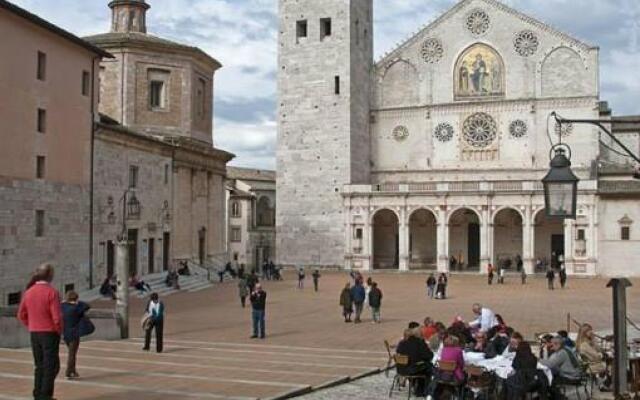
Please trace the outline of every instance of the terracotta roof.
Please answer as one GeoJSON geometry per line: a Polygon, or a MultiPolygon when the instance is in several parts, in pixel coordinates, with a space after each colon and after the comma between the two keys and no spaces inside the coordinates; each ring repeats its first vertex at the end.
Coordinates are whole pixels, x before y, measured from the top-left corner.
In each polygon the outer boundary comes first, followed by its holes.
{"type": "Polygon", "coordinates": [[[230,179],[246,180],[257,181],[267,181],[272,182],[276,180],[276,176],[275,171],[267,170],[263,170],[246,168],[232,167],[227,167],[227,177],[230,179]]]}
{"type": "Polygon", "coordinates": [[[177,50],[196,54],[206,59],[214,65],[216,69],[222,67],[221,63],[197,47],[187,45],[149,34],[137,32],[109,32],[85,37],[84,39],[90,42],[94,45],[104,48],[134,46],[139,46],[161,48],[171,50],[177,50]]]}
{"type": "Polygon", "coordinates": [[[34,14],[16,5],[5,0],[0,0],[0,8],[4,9],[37,25],[81,47],[105,58],[114,58],[113,55],[104,50],[57,26],[34,14]]]}

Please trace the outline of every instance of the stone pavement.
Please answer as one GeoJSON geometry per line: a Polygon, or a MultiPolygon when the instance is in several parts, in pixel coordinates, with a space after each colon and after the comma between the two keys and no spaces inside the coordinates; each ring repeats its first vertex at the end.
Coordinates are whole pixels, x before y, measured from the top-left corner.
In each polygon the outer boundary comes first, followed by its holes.
{"type": "MultiPolygon", "coordinates": [[[[82,378],[76,381],[58,380],[57,398],[67,400],[96,399],[100,400],[199,399],[256,399],[277,398],[287,393],[300,392],[376,371],[385,365],[387,359],[382,343],[384,339],[397,340],[408,322],[429,315],[448,324],[457,313],[469,320],[473,301],[480,301],[503,315],[506,321],[530,337],[536,332],[566,328],[568,311],[578,321],[590,321],[598,330],[611,327],[611,297],[603,279],[573,279],[566,290],[547,291],[544,279],[534,279],[524,287],[509,277],[506,285],[488,287],[483,276],[453,276],[450,281],[450,299],[442,301],[426,299],[424,295],[425,274],[374,274],[384,294],[382,313],[384,323],[377,325],[369,324],[370,316],[366,314],[365,323],[358,325],[343,323],[338,304],[339,291],[349,279],[347,273],[326,273],[321,277],[320,292],[313,292],[309,279],[305,290],[297,290],[293,276],[287,273],[285,282],[268,282],[267,339],[263,341],[249,340],[250,310],[240,308],[235,281],[194,293],[178,293],[164,299],[167,311],[165,353],[142,353],[139,323],[145,301],[133,298],[131,314],[131,340],[115,342],[89,341],[81,345],[78,368],[82,378]]],[[[29,349],[0,351],[0,399],[21,400],[30,396],[32,365],[29,349]]],[[[640,281],[635,281],[628,295],[630,318],[640,320],[640,281]]],[[[388,386],[381,383],[378,390],[365,379],[364,384],[383,395],[388,386]]],[[[96,308],[114,307],[112,302],[94,302],[96,308]]],[[[348,390],[349,385],[336,390],[348,390]]]]}

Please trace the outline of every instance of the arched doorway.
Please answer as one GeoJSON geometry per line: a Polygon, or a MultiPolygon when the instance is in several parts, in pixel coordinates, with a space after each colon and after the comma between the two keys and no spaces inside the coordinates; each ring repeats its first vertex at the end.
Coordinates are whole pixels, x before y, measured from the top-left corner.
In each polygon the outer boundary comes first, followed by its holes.
{"type": "Polygon", "coordinates": [[[493,223],[493,232],[494,236],[493,245],[493,264],[512,271],[518,271],[518,258],[522,261],[523,249],[523,219],[521,214],[517,211],[511,208],[506,208],[501,210],[494,216],[493,223]]]}
{"type": "Polygon", "coordinates": [[[564,224],[561,219],[547,218],[544,208],[536,214],[534,221],[535,225],[534,253],[536,269],[536,273],[544,272],[548,266],[558,268],[558,259],[564,256],[564,244],[565,240],[564,231],[564,224]],[[541,261],[543,267],[540,267],[538,261],[541,261]]]}
{"type": "Polygon", "coordinates": [[[481,247],[480,240],[480,219],[477,213],[465,207],[454,212],[449,219],[449,267],[451,271],[480,271],[480,266],[481,247]]]}
{"type": "Polygon", "coordinates": [[[399,265],[399,223],[397,215],[392,211],[388,209],[384,209],[377,212],[374,216],[372,225],[373,229],[373,269],[397,269],[399,265]]]}
{"type": "Polygon", "coordinates": [[[437,269],[437,221],[435,215],[430,211],[426,209],[419,209],[412,213],[409,220],[409,269],[433,270],[437,269]]]}

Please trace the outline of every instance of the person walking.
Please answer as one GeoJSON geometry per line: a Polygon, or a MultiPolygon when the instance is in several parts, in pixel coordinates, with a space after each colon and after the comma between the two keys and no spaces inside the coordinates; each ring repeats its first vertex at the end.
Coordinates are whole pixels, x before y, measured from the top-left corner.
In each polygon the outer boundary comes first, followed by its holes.
{"type": "Polygon", "coordinates": [[[46,263],[39,266],[32,280],[32,286],[26,290],[18,310],[18,319],[29,329],[32,351],[35,365],[33,397],[37,400],[53,400],[55,380],[60,368],[59,349],[60,339],[63,327],[59,292],[51,286],[54,276],[54,267],[50,264],[46,263]]]}
{"type": "Polygon", "coordinates": [[[252,316],[253,334],[250,339],[257,339],[255,338],[265,339],[266,336],[265,331],[265,319],[266,301],[267,293],[262,288],[261,284],[258,283],[251,294],[250,299],[252,306],[252,316]]]}
{"type": "Polygon", "coordinates": [[[548,289],[550,290],[554,290],[554,286],[555,274],[553,268],[548,268],[546,274],[546,276],[548,284],[548,289]]]}
{"type": "Polygon", "coordinates": [[[565,288],[567,281],[567,275],[565,266],[564,262],[561,262],[560,267],[559,274],[559,279],[562,290],[563,289],[565,288]]]}
{"type": "Polygon", "coordinates": [[[446,275],[447,274],[441,273],[438,278],[437,282],[436,291],[436,298],[439,299],[445,299],[446,297],[446,287],[448,283],[448,279],[446,275]]]}
{"type": "Polygon", "coordinates": [[[521,274],[521,281],[522,285],[525,285],[527,280],[527,274],[525,269],[523,267],[520,272],[521,274]]]}
{"type": "Polygon", "coordinates": [[[488,285],[492,285],[494,277],[494,268],[492,264],[490,263],[489,262],[488,269],[488,285]]]}
{"type": "Polygon", "coordinates": [[[246,299],[249,294],[249,289],[247,285],[247,280],[245,277],[241,277],[238,281],[238,293],[239,295],[242,308],[246,308],[246,299]]]}
{"type": "Polygon", "coordinates": [[[383,296],[382,291],[378,288],[378,284],[376,282],[372,282],[370,291],[369,296],[369,305],[371,308],[373,324],[381,322],[381,313],[380,315],[381,304],[383,296]]]}
{"type": "Polygon", "coordinates": [[[300,267],[298,271],[298,289],[304,289],[305,272],[303,267],[300,267]]]}
{"type": "Polygon", "coordinates": [[[340,297],[340,306],[342,306],[344,321],[346,323],[351,322],[351,316],[353,312],[353,303],[351,295],[351,286],[349,282],[347,282],[344,289],[342,291],[340,297]]]}
{"type": "Polygon", "coordinates": [[[505,273],[506,269],[504,266],[499,269],[499,283],[502,285],[504,285],[505,273]]]}
{"type": "Polygon", "coordinates": [[[316,292],[318,292],[319,282],[319,280],[321,276],[318,269],[317,269],[313,272],[312,276],[313,280],[314,290],[316,292]]]}
{"type": "Polygon", "coordinates": [[[253,292],[256,285],[257,284],[259,283],[259,279],[257,275],[255,270],[252,270],[251,272],[246,279],[247,283],[247,287],[248,287],[250,292],[253,292]]]}
{"type": "Polygon", "coordinates": [[[522,257],[518,254],[517,254],[515,259],[516,261],[517,272],[518,271],[522,271],[524,265],[522,257]]]}
{"type": "Polygon", "coordinates": [[[435,294],[436,280],[436,279],[433,273],[431,273],[427,279],[426,283],[427,289],[427,297],[433,299],[435,294]]]}
{"type": "Polygon", "coordinates": [[[63,318],[63,338],[68,350],[67,365],[65,375],[68,379],[79,378],[76,367],[77,354],[79,349],[80,341],[81,336],[85,336],[92,333],[95,328],[89,321],[85,319],[85,314],[90,308],[89,304],[79,301],[79,295],[74,291],[70,291],[66,293],[66,300],[62,303],[61,307],[63,318]]]}
{"type": "Polygon", "coordinates": [[[162,353],[163,349],[163,337],[164,319],[165,311],[164,304],[160,301],[157,293],[152,293],[150,296],[150,300],[147,305],[146,309],[147,315],[144,326],[145,334],[145,340],[143,350],[148,352],[150,349],[151,336],[152,330],[155,330],[156,348],[157,353],[162,353]]]}
{"type": "Polygon", "coordinates": [[[351,289],[351,298],[355,307],[355,316],[354,323],[361,323],[361,316],[366,295],[365,289],[360,281],[356,281],[355,285],[351,289]]]}

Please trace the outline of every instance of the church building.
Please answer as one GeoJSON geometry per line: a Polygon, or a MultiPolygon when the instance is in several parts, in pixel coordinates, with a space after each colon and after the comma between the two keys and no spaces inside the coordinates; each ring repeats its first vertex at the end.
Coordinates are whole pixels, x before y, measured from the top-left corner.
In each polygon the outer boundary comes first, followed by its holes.
{"type": "Polygon", "coordinates": [[[369,270],[386,269],[484,273],[490,264],[533,273],[564,262],[569,275],[640,275],[640,181],[632,179],[634,165],[616,153],[614,144],[594,126],[578,124],[558,126],[550,116],[553,111],[568,119],[608,119],[615,135],[635,152],[640,152],[640,125],[614,115],[600,95],[599,48],[560,31],[495,0],[463,0],[377,61],[373,59],[373,1],[359,0],[279,0],[279,73],[276,238],[279,264],[369,270]],[[549,168],[551,146],[560,140],[570,146],[573,172],[580,178],[576,220],[549,219],[545,214],[542,180],[549,168]]]}

